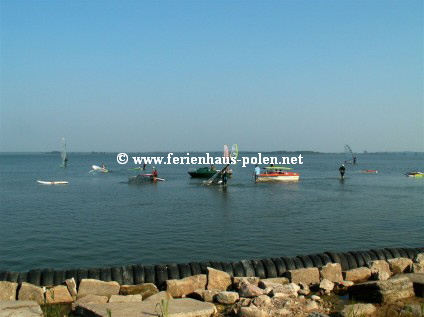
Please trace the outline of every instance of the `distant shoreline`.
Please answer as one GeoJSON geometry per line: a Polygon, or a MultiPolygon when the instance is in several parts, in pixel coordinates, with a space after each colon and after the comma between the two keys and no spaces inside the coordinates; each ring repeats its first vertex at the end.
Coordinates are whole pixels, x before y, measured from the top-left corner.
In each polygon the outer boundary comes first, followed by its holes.
{"type": "MultiPolygon", "coordinates": [[[[249,154],[266,153],[277,154],[281,153],[298,154],[323,154],[321,155],[330,154],[344,154],[344,152],[322,152],[305,150],[305,151],[300,150],[292,151],[276,150],[278,151],[239,151],[242,153],[249,154]]],[[[357,155],[397,155],[413,155],[424,154],[424,151],[380,151],[376,152],[366,152],[354,153],[357,155]]],[[[193,154],[202,153],[220,153],[223,151],[174,151],[144,151],[140,152],[134,151],[130,151],[127,153],[169,153],[171,152],[176,154],[181,153],[189,153],[193,154]]],[[[35,154],[56,155],[60,155],[60,151],[49,151],[45,152],[41,151],[27,152],[19,151],[15,152],[5,151],[0,151],[0,154],[35,154]]],[[[90,154],[95,155],[102,154],[115,154],[119,151],[113,152],[115,151],[102,152],[104,151],[75,151],[73,152],[68,152],[68,154],[90,154]]]]}

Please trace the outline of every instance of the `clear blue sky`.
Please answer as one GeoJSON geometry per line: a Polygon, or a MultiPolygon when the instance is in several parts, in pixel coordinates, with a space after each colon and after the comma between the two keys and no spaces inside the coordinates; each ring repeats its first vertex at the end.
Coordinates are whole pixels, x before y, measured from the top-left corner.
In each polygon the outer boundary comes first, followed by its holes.
{"type": "Polygon", "coordinates": [[[355,151],[424,151],[423,78],[423,2],[419,0],[381,1],[335,0],[251,1],[67,1],[1,0],[1,151],[47,151],[60,149],[60,139],[65,136],[70,151],[192,151],[220,150],[224,144],[238,143],[240,150],[289,150],[342,151],[346,143],[355,151]]]}

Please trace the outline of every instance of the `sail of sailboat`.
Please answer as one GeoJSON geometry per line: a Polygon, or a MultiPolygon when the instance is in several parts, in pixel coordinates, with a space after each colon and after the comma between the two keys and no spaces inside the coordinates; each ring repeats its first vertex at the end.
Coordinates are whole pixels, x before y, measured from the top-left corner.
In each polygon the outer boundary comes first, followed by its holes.
{"type": "Polygon", "coordinates": [[[344,162],[348,164],[355,164],[356,162],[356,158],[351,149],[349,145],[345,145],[345,160],[344,162]]]}
{"type": "Polygon", "coordinates": [[[67,160],[68,162],[67,155],[66,146],[66,142],[65,138],[62,138],[62,148],[61,152],[62,164],[61,166],[63,167],[67,167],[67,160]]]}

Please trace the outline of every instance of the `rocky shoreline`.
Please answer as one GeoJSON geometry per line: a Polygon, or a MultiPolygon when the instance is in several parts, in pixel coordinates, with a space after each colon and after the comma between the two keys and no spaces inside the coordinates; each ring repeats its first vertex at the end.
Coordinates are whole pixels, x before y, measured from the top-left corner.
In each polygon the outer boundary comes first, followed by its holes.
{"type": "Polygon", "coordinates": [[[383,316],[424,317],[424,253],[416,255],[413,260],[406,258],[398,258],[369,261],[366,266],[344,271],[339,263],[328,263],[323,266],[289,270],[281,277],[272,278],[248,277],[235,277],[223,271],[207,267],[205,274],[199,274],[181,279],[171,279],[166,281],[161,292],[154,283],[145,283],[137,285],[121,285],[115,281],[103,281],[92,279],[82,279],[78,284],[74,278],[67,279],[63,285],[54,285],[42,287],[25,282],[19,283],[0,281],[0,317],[7,316],[37,317],[44,316],[97,316],[101,317],[164,316],[210,317],[216,316],[265,317],[281,317],[286,316],[305,317],[343,316],[348,317],[371,316],[383,316]],[[71,309],[71,313],[51,314],[51,308],[59,305],[68,305],[71,309]],[[344,301],[348,296],[356,302],[344,301]]]}

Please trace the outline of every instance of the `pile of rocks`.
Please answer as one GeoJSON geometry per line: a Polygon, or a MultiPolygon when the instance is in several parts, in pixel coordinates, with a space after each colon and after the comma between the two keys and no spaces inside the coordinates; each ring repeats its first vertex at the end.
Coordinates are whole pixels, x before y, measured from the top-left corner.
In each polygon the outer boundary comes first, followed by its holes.
{"type": "MultiPolygon", "coordinates": [[[[77,315],[84,316],[160,316],[158,309],[165,310],[164,303],[169,306],[169,316],[191,316],[202,317],[234,315],[246,317],[312,316],[321,317],[334,312],[324,299],[332,293],[348,293],[356,300],[377,304],[401,300],[414,296],[424,296],[424,254],[418,254],[414,261],[405,258],[371,261],[366,266],[342,272],[340,264],[331,262],[324,266],[290,270],[283,277],[263,279],[256,277],[232,277],[228,273],[208,267],[206,273],[175,280],[167,280],[163,291],[159,291],[154,284],[148,283],[137,285],[119,285],[116,281],[107,282],[91,279],[82,279],[78,286],[73,278],[69,279],[62,285],[47,287],[40,287],[27,283],[0,282],[0,316],[27,309],[21,316],[43,316],[39,304],[69,303],[77,315]]],[[[359,315],[368,316],[375,314],[376,306],[372,304],[356,304],[347,306],[339,313],[343,316],[359,315]]]]}

